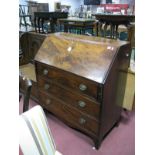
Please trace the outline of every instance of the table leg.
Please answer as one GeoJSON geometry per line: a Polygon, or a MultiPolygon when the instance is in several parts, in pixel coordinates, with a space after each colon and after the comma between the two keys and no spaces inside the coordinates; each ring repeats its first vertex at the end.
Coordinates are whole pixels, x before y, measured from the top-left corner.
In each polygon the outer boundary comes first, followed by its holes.
{"type": "Polygon", "coordinates": [[[128,32],[128,36],[127,40],[131,42],[131,40],[133,45],[134,35],[134,26],[133,25],[129,25],[127,26],[128,32]]]}
{"type": "Polygon", "coordinates": [[[68,32],[67,29],[68,31],[68,27],[65,23],[64,26],[64,32],[68,32]]]}
{"type": "Polygon", "coordinates": [[[37,32],[37,27],[36,23],[37,21],[36,17],[34,17],[34,22],[35,32],[37,32]]]}
{"type": "Polygon", "coordinates": [[[113,40],[115,38],[115,34],[116,30],[115,32],[116,25],[114,23],[112,26],[113,31],[112,29],[112,36],[113,40]]]}
{"type": "Polygon", "coordinates": [[[104,27],[104,37],[106,37],[107,26],[107,22],[104,27]]]}
{"type": "Polygon", "coordinates": [[[81,28],[83,29],[83,34],[85,34],[85,28],[81,28]]]}
{"type": "Polygon", "coordinates": [[[98,29],[99,25],[99,24],[98,21],[95,25],[96,29],[96,36],[100,35],[98,33],[99,29],[98,31],[99,27],[98,29]]]}
{"type": "Polygon", "coordinates": [[[55,29],[54,31],[54,22],[51,18],[50,20],[50,23],[51,33],[54,33],[55,29]]]}
{"type": "Polygon", "coordinates": [[[93,26],[91,30],[92,35],[94,35],[93,26]]]}
{"type": "Polygon", "coordinates": [[[59,27],[61,33],[62,31],[62,25],[59,21],[59,27]]]}
{"type": "Polygon", "coordinates": [[[44,18],[41,18],[41,25],[42,31],[44,34],[44,18]]]}
{"type": "Polygon", "coordinates": [[[116,29],[115,33],[116,35],[116,39],[117,39],[118,27],[118,25],[115,25],[116,29]]]}
{"type": "Polygon", "coordinates": [[[38,29],[40,34],[40,18],[38,18],[37,21],[38,29]]]}
{"type": "Polygon", "coordinates": [[[113,24],[111,22],[110,27],[110,38],[113,38],[113,24]]]}

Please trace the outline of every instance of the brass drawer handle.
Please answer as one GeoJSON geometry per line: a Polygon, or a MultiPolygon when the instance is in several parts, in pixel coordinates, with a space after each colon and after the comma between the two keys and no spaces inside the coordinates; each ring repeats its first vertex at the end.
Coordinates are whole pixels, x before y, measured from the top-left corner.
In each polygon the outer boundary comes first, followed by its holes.
{"type": "Polygon", "coordinates": [[[87,86],[83,84],[81,84],[80,83],[79,88],[81,91],[85,91],[87,88],[87,86]]]}
{"type": "Polygon", "coordinates": [[[47,75],[48,74],[48,70],[46,69],[43,70],[43,75],[47,75]]]}
{"type": "Polygon", "coordinates": [[[87,121],[83,118],[80,118],[79,121],[80,124],[85,124],[86,122],[87,121]]]}
{"type": "Polygon", "coordinates": [[[51,100],[49,99],[46,100],[46,105],[49,105],[51,102],[51,100]]]}
{"type": "Polygon", "coordinates": [[[78,101],[78,105],[82,108],[84,108],[86,105],[87,104],[83,101],[78,101]]]}
{"type": "Polygon", "coordinates": [[[51,87],[50,86],[49,84],[45,84],[44,87],[45,90],[47,90],[51,87]]]}

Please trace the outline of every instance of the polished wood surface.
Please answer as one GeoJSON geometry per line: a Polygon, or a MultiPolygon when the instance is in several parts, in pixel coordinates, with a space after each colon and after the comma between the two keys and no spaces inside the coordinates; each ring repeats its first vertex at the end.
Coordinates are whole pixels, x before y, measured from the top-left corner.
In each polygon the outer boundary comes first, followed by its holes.
{"type": "Polygon", "coordinates": [[[108,69],[111,65],[112,61],[117,53],[117,51],[120,46],[120,45],[127,44],[127,42],[121,42],[113,40],[104,39],[100,38],[80,36],[67,34],[59,33],[50,36],[45,39],[44,44],[39,50],[37,55],[35,58],[35,60],[54,67],[70,72],[71,72],[76,75],[80,75],[85,78],[99,83],[104,83],[106,77],[108,72],[108,69]],[[52,51],[51,53],[51,49],[53,49],[52,51]]]}
{"type": "Polygon", "coordinates": [[[43,77],[39,77],[38,80],[38,85],[40,89],[41,90],[51,94],[54,96],[56,96],[63,101],[82,111],[83,112],[96,118],[97,121],[99,117],[99,113],[100,105],[98,102],[80,94],[72,92],[71,89],[68,89],[68,91],[65,90],[68,88],[64,87],[61,87],[63,86],[56,83],[49,81],[46,79],[41,78],[43,77]],[[46,89],[46,87],[47,86],[50,88],[46,89]],[[59,93],[59,94],[57,93],[58,91],[59,93]]]}
{"type": "Polygon", "coordinates": [[[77,92],[81,92],[79,88],[81,86],[79,85],[83,83],[88,86],[87,87],[87,88],[83,93],[87,95],[92,96],[92,98],[98,99],[96,98],[98,98],[97,93],[97,88],[98,84],[93,81],[88,81],[88,80],[84,78],[80,79],[75,75],[73,74],[69,74],[62,70],[51,66],[48,66],[44,64],[37,63],[36,66],[37,70],[37,74],[44,77],[45,79],[45,77],[57,83],[61,84],[65,87],[70,87],[68,88],[73,89],[77,91],[77,92]],[[46,71],[49,73],[47,75],[43,73],[46,71]]]}
{"type": "Polygon", "coordinates": [[[93,120],[89,117],[83,113],[80,112],[75,109],[72,108],[72,107],[65,104],[64,103],[63,101],[56,98],[51,95],[50,96],[41,92],[40,93],[39,98],[41,102],[41,105],[45,108],[49,110],[53,113],[59,118],[69,125],[73,127],[78,128],[78,129],[88,133],[89,135],[89,133],[93,136],[95,136],[97,134],[98,128],[98,123],[94,120],[93,120]]]}
{"type": "Polygon", "coordinates": [[[103,22],[106,21],[111,22],[112,21],[116,22],[129,24],[129,23],[134,21],[135,19],[135,15],[124,15],[116,14],[118,15],[112,14],[93,14],[93,16],[95,16],[97,20],[99,20],[103,22]]]}
{"type": "Polygon", "coordinates": [[[40,105],[41,105],[71,127],[76,129],[86,134],[92,138],[95,144],[96,149],[98,149],[103,139],[107,134],[118,122],[120,118],[123,100],[126,81],[126,76],[120,76],[129,68],[131,46],[129,42],[115,40],[96,37],[92,37],[80,35],[61,33],[55,33],[47,36],[35,57],[35,62],[38,91],[38,98],[40,105]]]}

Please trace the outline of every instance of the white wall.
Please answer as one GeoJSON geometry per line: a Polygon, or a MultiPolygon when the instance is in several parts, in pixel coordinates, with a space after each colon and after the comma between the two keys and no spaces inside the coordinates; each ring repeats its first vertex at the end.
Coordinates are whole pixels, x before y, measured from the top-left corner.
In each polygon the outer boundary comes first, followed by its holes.
{"type": "Polygon", "coordinates": [[[78,8],[79,8],[81,3],[80,4],[80,0],[61,0],[61,4],[64,5],[70,5],[71,6],[70,10],[72,10],[73,13],[77,7],[78,8]]]}
{"type": "Polygon", "coordinates": [[[24,0],[19,0],[19,4],[24,5],[26,5],[28,3],[24,0]]]}
{"type": "Polygon", "coordinates": [[[54,0],[32,0],[30,1],[35,1],[39,3],[49,3],[49,11],[54,11],[54,0]]]}
{"type": "MultiPolygon", "coordinates": [[[[37,1],[39,3],[49,3],[49,11],[54,11],[54,2],[56,1],[60,1],[62,5],[70,5],[71,7],[72,12],[77,8],[79,8],[81,3],[82,3],[83,0],[30,0],[33,1],[37,1]]],[[[22,4],[26,4],[26,0],[19,0],[19,3],[22,4]]]]}

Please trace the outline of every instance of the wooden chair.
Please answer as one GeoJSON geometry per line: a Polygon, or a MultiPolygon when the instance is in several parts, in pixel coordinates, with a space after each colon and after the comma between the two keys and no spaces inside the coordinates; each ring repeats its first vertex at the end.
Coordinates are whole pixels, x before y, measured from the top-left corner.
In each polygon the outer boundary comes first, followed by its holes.
{"type": "Polygon", "coordinates": [[[20,74],[19,77],[19,102],[22,96],[21,89],[20,89],[22,84],[23,86],[22,87],[26,88],[25,89],[25,91],[23,93],[24,98],[23,99],[23,112],[27,111],[29,108],[29,101],[31,92],[32,84],[31,80],[27,79],[27,78],[20,74]]]}
{"type": "MultiPolygon", "coordinates": [[[[19,73],[19,101],[20,101],[22,97],[22,93],[24,97],[23,100],[23,112],[27,111],[29,107],[29,102],[31,91],[32,85],[32,81],[28,78],[30,77],[25,77],[21,71],[19,73]],[[21,87],[24,88],[25,91],[22,91],[21,87]]],[[[19,33],[19,60],[22,61],[22,60],[24,57],[24,56],[21,46],[20,40],[21,38],[24,34],[25,33],[19,33]]]]}
{"type": "Polygon", "coordinates": [[[29,13],[29,7],[26,5],[19,5],[19,15],[20,23],[20,27],[23,26],[26,28],[27,31],[27,26],[32,26],[31,17],[31,15],[29,13]]]}
{"type": "Polygon", "coordinates": [[[19,62],[22,61],[23,57],[23,51],[21,47],[21,38],[23,34],[24,36],[24,33],[19,33],[19,62]]]}

